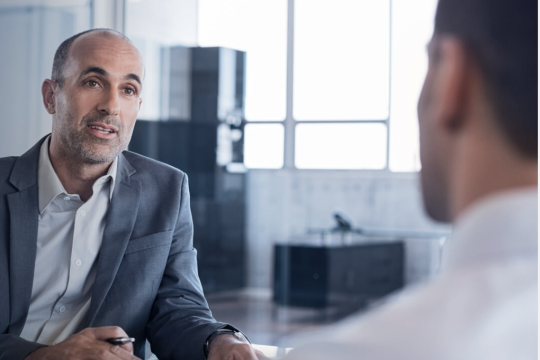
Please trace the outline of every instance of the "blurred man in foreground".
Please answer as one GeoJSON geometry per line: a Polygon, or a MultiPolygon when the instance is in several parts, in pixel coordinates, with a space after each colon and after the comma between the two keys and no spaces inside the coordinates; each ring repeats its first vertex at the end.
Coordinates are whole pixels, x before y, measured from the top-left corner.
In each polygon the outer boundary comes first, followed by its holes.
{"type": "Polygon", "coordinates": [[[363,359],[458,360],[537,359],[537,331],[538,175],[537,154],[538,115],[537,0],[440,0],[437,9],[434,34],[428,46],[429,67],[418,105],[422,168],[421,177],[425,208],[433,219],[455,223],[454,232],[444,253],[443,272],[439,278],[430,284],[402,293],[383,307],[366,315],[354,317],[311,339],[291,353],[288,359],[363,359]]]}

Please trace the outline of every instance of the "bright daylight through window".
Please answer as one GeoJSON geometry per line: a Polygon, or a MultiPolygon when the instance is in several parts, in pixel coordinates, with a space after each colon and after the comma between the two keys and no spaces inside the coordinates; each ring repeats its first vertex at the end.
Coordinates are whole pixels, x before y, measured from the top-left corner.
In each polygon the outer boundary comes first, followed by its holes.
{"type": "Polygon", "coordinates": [[[247,52],[246,79],[246,119],[249,123],[245,131],[244,154],[246,168],[280,168],[284,166],[285,151],[294,151],[294,164],[288,164],[299,169],[377,169],[407,172],[420,170],[416,103],[427,67],[426,45],[431,34],[436,0],[391,1],[385,0],[199,0],[199,45],[229,47],[247,52]],[[285,132],[294,130],[294,147],[285,148],[285,132]],[[287,7],[294,3],[293,28],[287,26],[287,7]],[[293,82],[287,84],[287,56],[291,56],[293,82]],[[287,92],[292,92],[292,116],[287,117],[287,92]],[[287,41],[293,41],[293,53],[287,54],[287,41]],[[288,122],[294,126],[282,126],[288,122]]]}
{"type": "Polygon", "coordinates": [[[389,84],[389,18],[390,11],[389,0],[295,0],[294,27],[294,93],[293,116],[295,120],[386,120],[388,116],[389,84]]]}
{"type": "Polygon", "coordinates": [[[284,121],[286,114],[286,52],[287,30],[287,0],[199,0],[199,25],[198,38],[200,46],[219,46],[231,48],[247,52],[246,75],[246,99],[245,116],[248,121],[284,121]]]}
{"type": "Polygon", "coordinates": [[[295,160],[296,166],[300,169],[383,169],[386,164],[387,125],[380,123],[354,123],[350,124],[344,123],[324,123],[322,124],[299,124],[296,128],[296,143],[295,160]]]}

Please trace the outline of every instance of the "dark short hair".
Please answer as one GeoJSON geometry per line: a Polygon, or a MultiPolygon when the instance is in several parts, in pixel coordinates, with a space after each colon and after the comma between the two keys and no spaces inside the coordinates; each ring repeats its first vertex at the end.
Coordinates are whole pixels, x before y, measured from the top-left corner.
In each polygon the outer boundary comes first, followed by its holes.
{"type": "Polygon", "coordinates": [[[524,156],[537,159],[538,153],[538,0],[439,0],[435,20],[435,35],[453,35],[465,45],[467,51],[478,65],[482,72],[487,97],[495,114],[498,126],[513,146],[524,156]]]}
{"type": "Polygon", "coordinates": [[[57,83],[61,88],[64,84],[64,72],[67,62],[69,55],[70,48],[74,41],[79,37],[85,34],[93,32],[99,32],[111,34],[118,36],[131,43],[130,39],[121,33],[112,29],[104,28],[97,28],[84,31],[70,37],[62,42],[56,51],[54,58],[51,79],[57,83]]]}

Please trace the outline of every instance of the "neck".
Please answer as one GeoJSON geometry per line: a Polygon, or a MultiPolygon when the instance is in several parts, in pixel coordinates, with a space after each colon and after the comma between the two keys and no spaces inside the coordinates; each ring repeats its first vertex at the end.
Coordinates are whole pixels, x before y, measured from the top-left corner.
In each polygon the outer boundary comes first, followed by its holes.
{"type": "Polygon", "coordinates": [[[490,132],[484,130],[476,134],[480,136],[468,135],[462,138],[452,171],[452,192],[451,206],[453,220],[457,219],[465,210],[478,201],[495,193],[521,188],[538,186],[538,164],[537,159],[528,159],[520,154],[498,134],[494,131],[490,132]]]}
{"type": "Polygon", "coordinates": [[[65,189],[70,194],[78,194],[82,201],[86,202],[93,194],[92,186],[98,178],[106,174],[112,162],[100,164],[90,164],[86,163],[80,159],[76,159],[54,143],[51,138],[49,146],[49,157],[54,170],[65,189]]]}

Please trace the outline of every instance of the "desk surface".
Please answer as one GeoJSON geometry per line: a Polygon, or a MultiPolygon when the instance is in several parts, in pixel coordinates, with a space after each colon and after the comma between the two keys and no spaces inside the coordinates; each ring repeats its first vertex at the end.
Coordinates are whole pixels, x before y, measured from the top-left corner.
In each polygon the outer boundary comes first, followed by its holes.
{"type": "MultiPolygon", "coordinates": [[[[293,349],[291,348],[282,348],[275,346],[262,345],[252,344],[253,348],[254,348],[260,351],[267,357],[271,359],[278,359],[284,356],[290,351],[293,349]]],[[[152,354],[150,358],[147,359],[149,360],[159,360],[156,356],[152,354]]]]}
{"type": "Polygon", "coordinates": [[[288,352],[292,350],[292,348],[283,348],[275,346],[271,346],[263,345],[252,344],[253,348],[254,348],[260,351],[266,356],[270,358],[279,358],[285,356],[288,352]]]}

